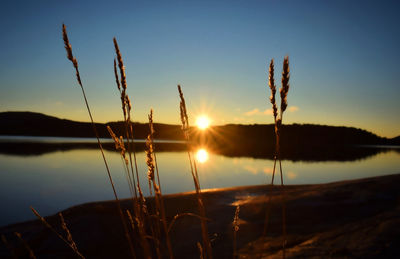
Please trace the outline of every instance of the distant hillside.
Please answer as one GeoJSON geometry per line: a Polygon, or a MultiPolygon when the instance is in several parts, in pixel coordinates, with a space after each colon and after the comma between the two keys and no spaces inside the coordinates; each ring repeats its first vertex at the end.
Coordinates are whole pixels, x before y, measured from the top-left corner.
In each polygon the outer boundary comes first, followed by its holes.
{"type": "Polygon", "coordinates": [[[398,136],[392,139],[391,140],[392,143],[396,145],[400,145],[400,136],[398,136]]]}
{"type": "MultiPolygon", "coordinates": [[[[400,137],[391,139],[383,138],[365,130],[348,127],[341,127],[306,124],[283,125],[281,137],[281,148],[282,158],[296,160],[343,160],[360,159],[383,151],[379,147],[364,149],[357,148],[358,145],[399,145],[400,137]]],[[[274,132],[274,125],[247,125],[229,124],[221,126],[215,126],[204,132],[192,127],[191,134],[194,145],[203,146],[214,152],[228,156],[249,156],[257,158],[273,158],[275,137],[274,132]]],[[[80,137],[94,137],[91,123],[66,120],[33,112],[2,112],[0,116],[0,135],[41,136],[80,137]]],[[[177,140],[183,140],[180,125],[156,124],[154,126],[156,139],[177,140]]],[[[95,123],[101,138],[110,138],[105,126],[110,125],[117,135],[124,135],[125,130],[122,122],[110,122],[105,124],[95,123]]],[[[148,124],[134,123],[134,130],[135,138],[145,139],[149,131],[148,124]]],[[[1,148],[6,151],[12,150],[15,145],[3,143],[1,148]]],[[[43,151],[56,148],[61,149],[69,148],[67,146],[57,147],[52,146],[42,147],[43,151]]],[[[173,148],[182,150],[182,146],[173,148]]],[[[31,148],[39,150],[36,146],[31,148]]],[[[113,149],[111,144],[109,149],[113,149]]]]}
{"type": "MultiPolygon", "coordinates": [[[[63,119],[61,119],[39,113],[29,112],[2,112],[0,115],[0,135],[34,136],[46,136],[69,137],[95,137],[91,123],[87,122],[79,122],[63,119]]],[[[161,124],[155,123],[156,137],[160,139],[181,139],[180,125],[173,125],[161,124]]],[[[110,122],[108,123],[96,123],[96,127],[99,133],[100,137],[110,137],[110,136],[105,126],[110,125],[114,132],[118,135],[123,135],[124,129],[122,122],[110,122]]],[[[148,131],[148,124],[134,123],[135,138],[143,139],[147,137],[148,131]]]]}
{"type": "MultiPolygon", "coordinates": [[[[94,137],[92,126],[90,122],[80,122],[58,118],[39,113],[29,112],[0,112],[0,135],[37,136],[83,137],[94,137]]],[[[286,143],[292,145],[309,145],[313,146],[321,143],[325,143],[333,144],[337,143],[358,144],[400,144],[400,136],[392,139],[383,138],[365,130],[355,128],[307,124],[283,125],[282,136],[282,144],[286,143]]],[[[245,125],[237,124],[230,124],[222,126],[214,126],[207,134],[206,138],[210,141],[220,142],[226,144],[224,141],[233,142],[254,139],[255,142],[260,142],[269,141],[274,138],[274,128],[272,124],[265,125],[263,124],[245,125]]],[[[155,122],[156,138],[161,139],[182,140],[181,125],[160,124],[155,122]]],[[[109,124],[118,135],[123,135],[124,129],[122,122],[110,122],[106,123],[95,123],[101,137],[110,137],[105,127],[109,124]]],[[[148,124],[140,123],[134,123],[135,138],[144,139],[148,133],[148,124]]],[[[199,133],[193,128],[193,136],[198,139],[203,138],[204,133],[199,133]]]]}
{"type": "MultiPolygon", "coordinates": [[[[370,150],[357,148],[358,145],[396,145],[395,140],[380,137],[370,132],[363,130],[350,127],[341,127],[305,124],[283,125],[281,136],[281,148],[282,158],[289,158],[293,160],[299,159],[304,160],[323,160],[327,159],[336,160],[342,160],[350,157],[357,159],[368,156],[370,150]]],[[[207,135],[199,135],[193,134],[196,138],[197,142],[205,143],[214,148],[216,152],[229,156],[244,156],[251,153],[253,157],[266,157],[271,157],[274,152],[275,141],[274,132],[274,125],[226,125],[222,126],[214,127],[212,132],[207,135]]]]}

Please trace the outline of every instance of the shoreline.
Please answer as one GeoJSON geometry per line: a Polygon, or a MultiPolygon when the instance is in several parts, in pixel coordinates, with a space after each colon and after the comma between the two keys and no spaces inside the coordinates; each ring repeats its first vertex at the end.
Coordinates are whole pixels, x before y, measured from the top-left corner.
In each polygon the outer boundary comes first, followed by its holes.
{"type": "MultiPolygon", "coordinates": [[[[400,174],[391,175],[321,184],[297,185],[285,185],[287,214],[287,258],[304,257],[371,258],[384,255],[388,258],[400,255],[400,242],[397,238],[400,234],[400,189],[397,185],[400,181],[400,174]]],[[[236,205],[240,205],[240,226],[237,242],[240,258],[258,258],[266,256],[281,257],[281,198],[279,185],[259,185],[202,190],[209,228],[209,234],[212,241],[214,257],[219,258],[232,257],[233,241],[232,223],[236,205]],[[266,238],[261,238],[265,217],[267,193],[271,194],[271,214],[266,238]]],[[[125,258],[129,250],[123,237],[121,224],[115,206],[115,201],[103,201],[81,204],[61,211],[80,251],[88,258],[125,258]]],[[[23,256],[25,250],[13,236],[13,232],[18,231],[31,247],[37,256],[47,255],[65,259],[71,254],[67,246],[37,220],[8,225],[0,228],[0,234],[4,234],[12,246],[23,256]]],[[[176,221],[170,233],[176,258],[199,258],[196,243],[201,239],[199,220],[191,217],[183,217],[176,221]]],[[[168,222],[178,213],[192,212],[196,213],[196,205],[194,192],[163,195],[168,222]]],[[[58,216],[54,215],[46,218],[50,224],[63,234],[58,216]]],[[[0,246],[0,257],[12,256],[5,246],[0,246]]],[[[121,200],[123,209],[131,208],[131,200],[121,200]]],[[[152,206],[152,198],[147,198],[148,206],[152,206]]]]}

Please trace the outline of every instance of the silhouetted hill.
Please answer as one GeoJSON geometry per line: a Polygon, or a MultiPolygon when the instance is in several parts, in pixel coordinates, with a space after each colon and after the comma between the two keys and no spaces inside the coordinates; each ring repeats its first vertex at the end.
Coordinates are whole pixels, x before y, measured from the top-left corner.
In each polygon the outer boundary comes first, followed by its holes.
{"type": "Polygon", "coordinates": [[[400,136],[398,136],[396,137],[391,139],[391,142],[396,145],[400,145],[400,136]]]}
{"type": "MultiPolygon", "coordinates": [[[[280,142],[282,158],[294,160],[349,160],[363,158],[378,152],[383,151],[378,147],[372,147],[368,150],[359,148],[358,145],[395,145],[396,143],[392,140],[380,137],[370,132],[363,130],[350,127],[341,127],[306,124],[293,124],[291,125],[283,125],[280,142]]],[[[253,157],[273,157],[275,145],[274,125],[237,125],[232,124],[221,126],[213,127],[209,134],[193,134],[198,142],[215,149],[214,152],[223,154],[229,156],[244,156],[251,153],[253,157]]]]}
{"type": "MultiPolygon", "coordinates": [[[[95,137],[91,123],[87,122],[80,122],[57,118],[39,113],[29,112],[2,112],[0,115],[0,135],[31,136],[73,137],[95,137]]],[[[157,122],[154,126],[156,131],[156,138],[161,139],[181,139],[182,134],[178,125],[157,124],[157,122]]],[[[106,128],[107,125],[110,125],[114,132],[118,135],[124,135],[125,130],[122,122],[110,122],[108,123],[96,123],[96,127],[99,133],[100,137],[109,138],[110,136],[106,128]]],[[[146,138],[148,133],[148,124],[138,123],[134,123],[135,138],[142,139],[146,138]]]]}
{"type": "MultiPolygon", "coordinates": [[[[281,136],[281,154],[282,159],[301,160],[335,160],[339,161],[361,159],[383,151],[383,149],[377,146],[366,149],[359,148],[358,145],[399,145],[400,137],[391,139],[383,138],[364,130],[355,128],[306,124],[294,124],[290,125],[283,125],[281,136]]],[[[196,145],[205,147],[214,152],[227,156],[249,156],[257,158],[273,158],[275,142],[274,125],[247,125],[229,124],[221,126],[215,126],[206,131],[202,131],[192,128],[191,132],[192,140],[196,145]]],[[[90,123],[67,120],[32,112],[2,112],[0,116],[0,135],[43,136],[74,137],[95,137],[90,123]]],[[[154,124],[156,139],[179,140],[183,139],[180,125],[154,124]]],[[[59,150],[82,147],[96,148],[96,144],[50,144],[45,143],[40,145],[31,145],[31,150],[38,152],[48,152],[55,149],[59,150]]],[[[110,125],[116,134],[124,136],[125,129],[122,122],[110,122],[105,124],[101,123],[95,123],[100,137],[110,138],[105,126],[110,125]]],[[[134,123],[134,129],[135,139],[145,139],[149,131],[148,124],[134,123]]],[[[18,151],[22,148],[16,144],[2,143],[0,148],[4,152],[18,151]]],[[[175,144],[170,151],[183,150],[182,144],[175,144]]],[[[169,147],[157,145],[167,152],[169,147]]],[[[109,144],[104,147],[113,150],[113,145],[109,144]]],[[[21,149],[26,151],[29,145],[25,144],[25,148],[21,149]]],[[[143,144],[136,147],[142,150],[143,144]]]]}

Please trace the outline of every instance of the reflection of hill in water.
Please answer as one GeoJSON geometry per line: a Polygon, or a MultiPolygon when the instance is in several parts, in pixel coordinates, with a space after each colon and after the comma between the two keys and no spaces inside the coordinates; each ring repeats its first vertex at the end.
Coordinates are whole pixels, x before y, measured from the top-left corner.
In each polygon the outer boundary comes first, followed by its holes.
{"type": "MultiPolygon", "coordinates": [[[[72,143],[30,142],[0,142],[0,153],[9,155],[30,156],[41,155],[54,152],[61,151],[66,151],[84,149],[98,149],[98,145],[97,142],[76,142],[72,143]]],[[[179,151],[186,151],[186,145],[179,143],[157,143],[156,146],[158,152],[179,151]]],[[[110,151],[114,151],[116,152],[114,143],[107,142],[109,143],[102,143],[103,149],[110,151]]],[[[135,150],[140,152],[145,150],[145,143],[139,142],[141,143],[135,143],[135,150]]]]}
{"type": "MultiPolygon", "coordinates": [[[[282,158],[294,161],[353,161],[370,157],[380,153],[392,150],[400,153],[400,150],[378,146],[374,147],[344,146],[332,146],[328,147],[316,146],[313,147],[309,146],[305,147],[298,146],[295,148],[282,147],[282,158]]],[[[0,154],[23,156],[35,156],[60,151],[67,151],[81,149],[98,149],[97,143],[73,142],[75,143],[39,142],[0,142],[0,154]]],[[[249,147],[245,145],[240,145],[220,146],[207,144],[206,147],[210,152],[230,157],[247,157],[273,159],[273,148],[258,145],[249,147]]],[[[183,143],[156,143],[156,152],[182,152],[186,151],[186,145],[183,143]]],[[[114,143],[103,143],[104,150],[115,151],[114,143]]],[[[135,150],[139,152],[145,150],[145,143],[135,143],[135,150]]]]}
{"type": "MultiPolygon", "coordinates": [[[[383,138],[365,130],[348,127],[329,126],[305,124],[282,125],[281,144],[282,158],[292,160],[315,161],[351,161],[368,157],[389,149],[377,145],[400,145],[400,136],[392,139],[383,138]],[[357,148],[358,145],[375,145],[367,148],[357,148]]],[[[210,127],[206,132],[200,131],[195,128],[190,128],[192,138],[196,145],[203,146],[215,153],[232,157],[248,157],[273,159],[274,149],[274,125],[237,125],[230,124],[226,125],[210,127]]],[[[0,135],[39,136],[94,138],[91,123],[64,120],[42,114],[27,112],[0,112],[0,135]]],[[[83,140],[75,143],[52,143],[48,142],[32,143],[10,143],[0,142],[0,153],[19,155],[38,155],[58,151],[77,149],[97,149],[97,143],[87,143],[83,140]]],[[[155,139],[182,140],[182,133],[180,125],[173,125],[154,123],[155,139]]],[[[110,139],[105,125],[110,125],[118,136],[125,134],[124,125],[120,122],[110,122],[106,124],[96,123],[100,137],[110,139]]],[[[157,146],[157,152],[170,151],[184,151],[186,145],[177,143],[168,144],[160,142],[157,146]]],[[[149,132],[148,124],[134,123],[135,137],[144,140],[149,132]]],[[[139,143],[135,145],[137,151],[144,151],[144,143],[139,143]]],[[[114,150],[113,144],[105,142],[104,147],[108,150],[114,150]]]]}

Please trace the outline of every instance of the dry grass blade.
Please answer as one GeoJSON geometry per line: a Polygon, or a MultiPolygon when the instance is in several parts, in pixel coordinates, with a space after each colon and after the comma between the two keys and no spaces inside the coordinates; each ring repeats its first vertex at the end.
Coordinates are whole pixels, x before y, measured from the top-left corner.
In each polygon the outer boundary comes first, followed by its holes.
{"type": "Polygon", "coordinates": [[[199,257],[200,259],[204,259],[204,252],[200,242],[197,242],[197,246],[199,250],[200,256],[199,257]]]}
{"type": "Polygon", "coordinates": [[[62,227],[67,233],[68,240],[66,239],[53,228],[33,207],[30,207],[35,216],[48,228],[54,233],[65,243],[76,253],[76,255],[80,257],[81,258],[85,258],[78,250],[76,245],[74,241],[73,242],[72,237],[67,227],[66,226],[63,218],[60,212],[60,215],[62,223],[62,227]],[[65,225],[65,229],[64,226],[64,224],[65,225]]]}
{"type": "Polygon", "coordinates": [[[122,89],[125,90],[126,90],[127,86],[126,79],[125,68],[123,62],[122,56],[116,39],[114,36],[113,40],[116,54],[117,54],[118,66],[120,71],[121,81],[122,89]]]}
{"type": "Polygon", "coordinates": [[[239,218],[240,206],[237,206],[235,212],[233,223],[233,258],[237,258],[238,257],[237,252],[237,233],[239,230],[239,218]]]}
{"type": "Polygon", "coordinates": [[[135,228],[134,223],[132,215],[129,210],[126,210],[126,211],[128,218],[129,221],[132,229],[134,232],[135,228]]]}
{"type": "Polygon", "coordinates": [[[150,113],[148,116],[149,122],[149,126],[151,142],[153,150],[154,161],[156,172],[157,180],[157,184],[159,188],[161,194],[161,185],[159,176],[159,172],[158,168],[157,159],[156,153],[154,149],[154,132],[155,134],[153,119],[153,109],[150,109],[150,113]]]}
{"type": "Polygon", "coordinates": [[[117,206],[121,219],[125,233],[129,246],[132,256],[135,257],[135,255],[131,239],[128,230],[127,225],[125,221],[121,207],[115,188],[111,175],[107,161],[105,157],[103,148],[99,138],[99,134],[98,134],[88,102],[79,74],[78,65],[76,58],[72,54],[72,48],[67,35],[66,27],[63,23],[62,27],[63,29],[63,37],[65,46],[67,53],[67,57],[73,64],[76,71],[77,80],[81,88],[82,94],[84,98],[85,103],[91,122],[92,127],[96,137],[97,141],[106,169],[110,183],[112,187],[117,206]]]}
{"type": "MultiPolygon", "coordinates": [[[[151,197],[152,195],[152,183],[155,185],[155,169],[153,155],[153,148],[150,133],[147,137],[146,142],[146,150],[145,148],[146,159],[147,169],[148,167],[147,175],[149,187],[149,192],[151,197]]],[[[160,250],[160,235],[161,235],[159,215],[160,215],[159,211],[159,207],[158,196],[156,193],[157,189],[159,189],[154,186],[155,201],[156,205],[155,206],[155,210],[149,209],[156,212],[155,213],[154,217],[156,218],[156,221],[150,221],[150,223],[153,239],[155,243],[155,246],[157,254],[159,258],[161,257],[160,250]]],[[[149,219],[151,218],[150,216],[149,219]]]]}
{"type": "Polygon", "coordinates": [[[129,162],[126,156],[126,149],[124,143],[123,137],[118,138],[109,125],[107,125],[107,129],[111,137],[114,141],[115,145],[115,149],[120,152],[121,158],[123,162],[124,166],[125,175],[127,179],[128,184],[131,196],[136,198],[136,194],[134,197],[134,193],[135,187],[133,184],[134,181],[132,181],[131,176],[129,172],[129,162]]]}
{"type": "Polygon", "coordinates": [[[281,104],[281,118],[282,120],[282,115],[283,113],[286,109],[288,105],[287,102],[287,96],[289,89],[289,77],[290,79],[289,70],[289,60],[288,56],[285,56],[283,64],[282,79],[282,87],[280,88],[281,104]]]}
{"type": "MultiPolygon", "coordinates": [[[[270,100],[273,107],[273,113],[275,125],[275,144],[274,167],[272,177],[271,186],[273,185],[276,167],[277,160],[279,160],[280,175],[281,181],[282,212],[282,231],[283,235],[282,246],[282,257],[285,258],[286,235],[286,202],[284,186],[283,177],[283,172],[281,160],[280,147],[280,139],[282,124],[283,114],[286,109],[288,105],[287,101],[287,97],[289,89],[289,81],[290,77],[289,72],[289,59],[286,55],[283,62],[282,81],[282,86],[280,89],[281,104],[280,111],[280,115],[278,118],[275,96],[276,91],[276,87],[274,81],[274,63],[272,59],[269,68],[269,84],[271,91],[271,95],[270,100]]],[[[263,236],[267,235],[266,234],[268,222],[271,206],[271,195],[268,200],[265,222],[264,227],[263,236]]]]}
{"type": "MultiPolygon", "coordinates": [[[[274,163],[271,182],[271,187],[274,183],[274,179],[276,170],[276,164],[277,158],[279,151],[279,127],[280,119],[276,118],[278,117],[277,105],[275,95],[276,97],[276,88],[274,76],[274,61],[275,60],[271,59],[269,67],[269,72],[268,81],[269,87],[271,91],[270,101],[272,105],[274,121],[274,125],[275,138],[276,142],[274,154],[274,163]]],[[[270,194],[267,203],[267,208],[264,226],[263,235],[264,237],[267,233],[267,228],[268,226],[271,207],[271,196],[270,194]]]]}
{"type": "Polygon", "coordinates": [[[277,117],[277,106],[275,97],[276,93],[276,89],[274,77],[274,60],[272,59],[269,66],[269,80],[268,80],[271,91],[270,101],[272,105],[273,111],[274,121],[276,121],[277,117]]]}
{"type": "Polygon", "coordinates": [[[185,100],[183,94],[182,90],[180,85],[178,85],[178,90],[180,98],[180,115],[182,123],[182,129],[187,145],[187,151],[192,175],[195,187],[196,193],[199,212],[201,219],[201,229],[203,242],[203,246],[205,249],[205,257],[211,259],[212,257],[212,249],[210,240],[208,234],[208,229],[207,224],[204,218],[206,218],[205,210],[201,194],[200,182],[199,180],[196,163],[194,159],[192,159],[191,148],[190,136],[189,129],[190,129],[185,100]]]}
{"type": "Polygon", "coordinates": [[[34,253],[26,241],[24,240],[19,232],[14,232],[14,233],[23,244],[24,246],[27,250],[29,254],[29,257],[32,259],[36,259],[36,255],[35,257],[34,253]]]}
{"type": "Polygon", "coordinates": [[[18,258],[18,257],[15,252],[13,248],[9,243],[4,235],[1,235],[2,242],[3,242],[11,254],[12,254],[13,258],[18,258]]]}
{"type": "MultiPolygon", "coordinates": [[[[170,239],[168,231],[165,209],[162,193],[160,185],[160,181],[156,155],[154,147],[154,136],[153,113],[152,108],[148,116],[149,122],[149,134],[146,143],[147,148],[146,153],[147,156],[151,156],[148,159],[149,179],[153,184],[157,214],[158,220],[161,215],[161,220],[166,238],[166,242],[169,256],[171,259],[174,258],[172,249],[172,245],[170,239]],[[154,168],[157,176],[157,183],[156,183],[154,175],[154,168]]],[[[149,181],[150,185],[151,187],[151,183],[149,181]]]]}
{"type": "Polygon", "coordinates": [[[137,230],[139,234],[140,242],[141,247],[143,251],[143,257],[149,259],[151,259],[152,258],[149,244],[147,240],[149,236],[146,233],[145,225],[144,216],[139,213],[136,213],[140,215],[139,216],[135,216],[134,219],[136,222],[137,230]]]}
{"type": "Polygon", "coordinates": [[[127,148],[129,156],[129,163],[130,167],[127,168],[128,174],[131,173],[132,184],[134,187],[135,198],[133,198],[135,217],[137,224],[137,231],[139,235],[144,258],[151,258],[151,253],[147,238],[145,223],[149,218],[145,200],[141,188],[136,155],[134,147],[134,141],[133,128],[130,115],[132,107],[131,102],[126,92],[127,88],[125,69],[121,53],[116,38],[113,39],[121,79],[119,85],[118,74],[116,67],[116,63],[114,63],[114,72],[118,89],[119,89],[124,119],[124,123],[127,142],[127,148]],[[134,172],[136,172],[136,179],[134,173],[134,172]],[[131,157],[133,152],[133,158],[131,157]]]}
{"type": "MultiPolygon", "coordinates": [[[[287,101],[287,97],[289,89],[289,77],[290,79],[289,70],[289,60],[288,56],[285,56],[283,64],[282,79],[282,88],[280,89],[281,99],[281,111],[280,120],[277,121],[278,125],[277,146],[279,144],[280,132],[283,116],[283,114],[287,107],[288,106],[287,101]]],[[[282,247],[282,257],[285,258],[285,251],[287,239],[286,226],[286,201],[284,185],[283,178],[283,172],[281,160],[280,153],[278,153],[279,161],[281,181],[282,195],[282,230],[283,234],[282,247]]],[[[278,147],[278,152],[279,152],[279,145],[278,147]]]]}
{"type": "MultiPolygon", "coordinates": [[[[269,193],[267,204],[266,215],[265,221],[264,225],[263,236],[266,236],[268,227],[270,214],[271,210],[271,193],[269,193]]],[[[273,172],[271,182],[271,187],[273,186],[274,182],[274,176],[276,169],[276,155],[274,158],[273,172]]]]}
{"type": "Polygon", "coordinates": [[[132,176],[132,185],[135,186],[134,192],[137,199],[136,187],[141,194],[140,185],[140,180],[138,172],[137,161],[136,155],[134,147],[134,141],[133,128],[131,120],[131,114],[132,106],[131,101],[129,97],[126,92],[127,88],[126,76],[125,72],[125,68],[122,57],[119,47],[118,43],[115,37],[113,39],[115,50],[117,57],[118,64],[121,80],[118,79],[118,74],[115,59],[114,62],[114,72],[117,85],[120,95],[123,113],[125,127],[125,131],[127,140],[127,148],[129,156],[130,167],[130,171],[132,176]],[[136,179],[135,181],[134,171],[137,173],[136,174],[136,179]],[[131,157],[133,152],[133,158],[131,157]],[[134,170],[133,166],[134,164],[135,170],[134,170]]]}
{"type": "Polygon", "coordinates": [[[69,243],[75,252],[75,253],[80,254],[80,252],[79,252],[76,244],[72,237],[72,235],[69,230],[66,224],[63,216],[62,213],[59,213],[59,214],[61,221],[61,225],[64,230],[65,231],[67,235],[67,239],[69,243]]]}
{"type": "Polygon", "coordinates": [[[177,220],[185,216],[188,216],[197,218],[202,221],[202,220],[206,221],[210,221],[210,219],[203,217],[200,216],[196,214],[192,213],[181,213],[176,215],[175,215],[171,222],[170,223],[168,227],[168,232],[170,232],[173,226],[177,220]]]}
{"type": "Polygon", "coordinates": [[[154,162],[153,157],[153,148],[150,135],[149,134],[146,140],[146,148],[145,152],[146,156],[146,162],[148,170],[147,172],[147,176],[148,180],[149,188],[150,195],[152,195],[152,190],[151,183],[154,182],[155,170],[154,162]]]}
{"type": "Polygon", "coordinates": [[[62,26],[63,32],[63,37],[65,48],[67,52],[67,58],[72,62],[75,69],[76,73],[77,80],[80,86],[82,86],[82,84],[79,71],[78,68],[78,64],[76,58],[73,56],[72,51],[72,47],[69,41],[66,29],[66,27],[63,23],[63,28],[62,26]]]}
{"type": "Polygon", "coordinates": [[[116,60],[114,58],[114,71],[117,87],[120,92],[121,90],[121,86],[119,80],[117,68],[116,64],[116,60]]]}

